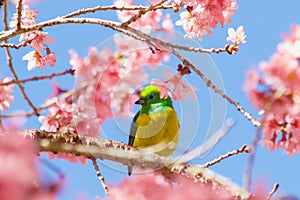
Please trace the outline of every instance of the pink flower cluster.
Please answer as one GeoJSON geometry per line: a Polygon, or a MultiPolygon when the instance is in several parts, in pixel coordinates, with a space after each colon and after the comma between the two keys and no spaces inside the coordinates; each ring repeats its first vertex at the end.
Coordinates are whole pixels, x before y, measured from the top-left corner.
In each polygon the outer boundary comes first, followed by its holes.
{"type": "Polygon", "coordinates": [[[300,88],[299,84],[300,80],[300,27],[299,25],[293,25],[291,29],[291,35],[285,34],[283,37],[284,41],[277,45],[277,49],[268,62],[261,62],[259,67],[264,77],[260,77],[259,72],[255,70],[248,71],[247,78],[245,85],[245,89],[251,101],[255,107],[263,111],[264,114],[261,120],[264,134],[262,142],[262,145],[268,147],[272,151],[275,149],[284,148],[289,156],[293,155],[296,152],[300,152],[300,88]]]}
{"type": "MultiPolygon", "coordinates": [[[[22,60],[28,60],[28,64],[27,69],[30,71],[36,67],[42,68],[42,69],[48,64],[53,67],[55,65],[56,59],[56,55],[50,51],[50,50],[46,45],[45,43],[54,43],[53,39],[47,36],[48,33],[37,30],[33,31],[21,34],[20,39],[18,40],[23,41],[24,44],[30,44],[31,47],[35,49],[36,50],[31,51],[25,55],[23,56],[22,60]],[[44,50],[46,46],[46,53],[43,57],[42,53],[44,50]]],[[[34,10],[30,10],[29,6],[28,5],[24,5],[24,9],[22,12],[21,24],[22,26],[26,26],[35,25],[36,23],[36,15],[40,13],[39,12],[34,10]]],[[[17,23],[17,14],[14,14],[13,19],[10,23],[10,27],[12,28],[16,27],[17,23]]]]}
{"type": "Polygon", "coordinates": [[[158,80],[156,79],[152,80],[151,84],[159,87],[160,89],[161,98],[165,98],[167,97],[169,92],[173,93],[172,94],[172,99],[175,100],[181,100],[183,101],[185,96],[187,95],[192,99],[196,99],[196,95],[195,95],[194,91],[196,88],[187,84],[183,79],[183,76],[190,73],[189,69],[186,65],[183,69],[182,65],[178,65],[178,72],[176,75],[166,72],[163,75],[169,79],[166,81],[158,80]]]}
{"type": "MultiPolygon", "coordinates": [[[[0,112],[4,110],[7,110],[10,106],[10,104],[14,102],[14,96],[13,98],[12,93],[14,89],[14,84],[9,84],[11,85],[4,85],[0,86],[0,112]]],[[[12,79],[9,77],[7,77],[2,80],[0,80],[0,83],[6,83],[11,81],[12,79]]]]}
{"type": "MultiPolygon", "coordinates": [[[[90,126],[95,124],[89,120],[91,119],[86,119],[82,118],[78,121],[76,117],[77,108],[75,104],[72,104],[72,99],[70,98],[65,99],[57,97],[61,93],[56,93],[55,95],[50,101],[54,98],[56,99],[55,103],[49,108],[47,116],[39,116],[39,120],[43,125],[39,128],[42,130],[52,131],[55,132],[59,131],[68,133],[77,134],[79,133],[83,135],[94,136],[99,136],[98,127],[90,126]]],[[[48,154],[50,159],[58,158],[62,158],[74,163],[80,162],[85,165],[86,163],[86,158],[81,156],[76,156],[71,154],[61,153],[54,154],[50,152],[48,154]]]]}
{"type": "Polygon", "coordinates": [[[211,28],[217,28],[218,24],[224,25],[226,23],[230,24],[230,18],[238,7],[236,0],[197,0],[193,1],[187,0],[175,0],[175,4],[179,5],[183,4],[187,10],[180,13],[180,19],[176,23],[177,26],[182,26],[186,33],[186,37],[193,38],[191,37],[196,37],[200,40],[202,40],[202,36],[212,34],[211,28]]]}
{"type": "Polygon", "coordinates": [[[196,183],[192,181],[182,177],[177,177],[176,181],[179,185],[172,187],[165,179],[162,175],[155,173],[146,173],[133,176],[131,179],[123,179],[120,185],[110,185],[110,195],[106,198],[109,200],[129,199],[134,200],[146,199],[148,200],[167,199],[178,200],[187,199],[191,200],[206,199],[231,200],[235,199],[229,192],[221,189],[216,190],[212,190],[209,185],[205,185],[200,183],[196,183]]]}
{"type": "Polygon", "coordinates": [[[51,190],[51,188],[45,187],[42,184],[39,180],[39,178],[36,167],[35,159],[37,151],[36,147],[32,140],[26,140],[23,136],[19,135],[13,130],[9,130],[0,136],[0,186],[0,199],[12,199],[17,200],[30,199],[34,200],[45,199],[49,200],[56,199],[56,190],[51,190]]]}
{"type": "MultiPolygon", "coordinates": [[[[154,31],[163,31],[168,32],[170,33],[173,29],[174,28],[170,15],[168,14],[164,16],[162,12],[163,11],[157,10],[156,11],[152,11],[148,12],[145,14],[140,18],[131,24],[129,25],[132,27],[136,29],[138,29],[148,33],[154,31]]],[[[125,22],[139,13],[139,11],[117,11],[118,18],[122,21],[120,22],[125,22]]],[[[135,6],[137,5],[131,1],[133,0],[115,0],[115,5],[118,6],[124,6],[126,7],[131,6],[135,6]]],[[[159,1],[153,1],[150,3],[156,3],[159,1]]]]}

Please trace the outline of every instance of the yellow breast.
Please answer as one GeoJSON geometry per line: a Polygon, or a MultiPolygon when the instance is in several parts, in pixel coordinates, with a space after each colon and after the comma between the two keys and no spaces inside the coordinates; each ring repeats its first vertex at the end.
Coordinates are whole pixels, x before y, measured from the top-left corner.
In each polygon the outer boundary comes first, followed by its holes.
{"type": "Polygon", "coordinates": [[[144,113],[140,114],[136,120],[137,129],[133,145],[134,146],[145,148],[147,147],[149,151],[153,151],[163,156],[167,156],[171,155],[174,151],[178,143],[179,128],[179,124],[177,115],[174,109],[170,108],[163,109],[163,111],[149,115],[144,113]]]}

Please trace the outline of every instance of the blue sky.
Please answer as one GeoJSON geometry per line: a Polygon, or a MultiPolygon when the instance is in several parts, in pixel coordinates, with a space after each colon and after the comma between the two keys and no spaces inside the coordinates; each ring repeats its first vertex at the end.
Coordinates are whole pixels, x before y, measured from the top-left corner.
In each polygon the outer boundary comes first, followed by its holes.
{"type": "MultiPolygon", "coordinates": [[[[190,59],[211,79],[220,87],[224,84],[224,91],[256,117],[258,117],[257,110],[253,108],[242,88],[247,70],[257,66],[260,61],[267,60],[275,50],[276,46],[281,40],[280,35],[289,31],[293,23],[300,23],[299,1],[274,1],[268,0],[262,1],[255,0],[251,1],[238,1],[239,8],[232,18],[232,23],[214,30],[213,36],[204,37],[202,42],[186,40],[185,42],[209,48],[223,47],[226,42],[227,30],[230,26],[236,28],[240,25],[244,25],[247,38],[247,43],[241,46],[239,52],[235,55],[220,54],[210,55],[189,55],[190,59]]],[[[187,129],[182,130],[179,147],[192,149],[201,144],[209,132],[218,128],[223,119],[231,118],[235,120],[235,125],[230,131],[207,155],[194,161],[194,163],[201,164],[211,160],[228,151],[236,149],[245,144],[250,145],[257,129],[234,107],[225,102],[205,86],[204,82],[193,73],[186,78],[188,82],[198,88],[196,103],[187,98],[187,102],[175,102],[175,106],[182,120],[183,126],[196,120],[190,113],[196,105],[199,110],[193,134],[187,129]],[[224,103],[226,107],[218,118],[212,111],[220,106],[224,109],[224,103]]],[[[63,71],[70,67],[68,50],[73,49],[81,56],[87,55],[88,47],[102,45],[103,40],[110,40],[114,32],[106,28],[93,25],[77,25],[71,24],[52,27],[45,29],[51,37],[55,39],[55,44],[50,45],[51,50],[55,52],[58,58],[57,64],[55,68],[48,67],[44,70],[37,69],[28,73],[26,67],[27,63],[21,60],[22,56],[29,51],[29,48],[11,51],[14,57],[13,61],[17,72],[22,79],[33,76],[63,71]]],[[[298,172],[300,156],[297,154],[290,158],[281,150],[271,153],[265,148],[258,146],[253,173],[254,181],[266,180],[270,190],[275,182],[281,184],[278,193],[292,194],[300,197],[298,172]]],[[[104,196],[103,191],[90,161],[86,166],[69,163],[63,160],[56,159],[51,162],[59,168],[66,176],[66,183],[64,189],[59,195],[59,199],[75,199],[79,194],[93,200],[95,196],[104,196]]],[[[50,19],[86,7],[98,6],[97,2],[82,0],[73,1],[69,0],[62,1],[56,0],[47,1],[45,0],[31,7],[41,12],[38,16],[38,21],[50,19]]],[[[247,162],[248,157],[245,153],[228,159],[212,167],[216,172],[230,178],[239,185],[243,185],[243,175],[247,162]]],[[[40,105],[48,98],[51,91],[51,80],[38,82],[26,83],[26,91],[36,105],[40,105]]],[[[119,183],[122,178],[127,177],[127,173],[118,171],[125,168],[110,162],[99,162],[100,167],[105,178],[108,183],[119,183]]],[[[122,132],[115,121],[111,120],[104,124],[101,129],[104,134],[103,137],[120,141],[127,142],[127,135],[122,132]]],[[[20,96],[20,92],[16,88],[15,95],[16,102],[11,107],[15,110],[30,110],[20,96]]],[[[69,76],[53,79],[66,89],[73,89],[74,79],[69,76]]],[[[46,180],[56,180],[56,175],[41,164],[41,170],[46,180]]],[[[88,16],[109,19],[116,19],[113,12],[103,12],[88,16]]],[[[31,117],[24,128],[39,128],[40,124],[36,118],[31,117]]],[[[179,61],[173,58],[170,63],[164,63],[167,69],[176,68],[179,61]]],[[[10,73],[6,67],[1,67],[1,77],[8,76],[10,73]]],[[[5,56],[4,51],[0,51],[0,64],[4,64],[5,56]]],[[[174,22],[180,17],[174,15],[174,22]]],[[[180,27],[176,31],[183,33],[180,27]]],[[[43,155],[41,159],[46,159],[47,155],[43,155]]],[[[10,16],[14,10],[11,6],[10,16]]],[[[135,111],[139,108],[135,105],[135,111]]],[[[129,118],[127,125],[131,122],[129,118]]]]}

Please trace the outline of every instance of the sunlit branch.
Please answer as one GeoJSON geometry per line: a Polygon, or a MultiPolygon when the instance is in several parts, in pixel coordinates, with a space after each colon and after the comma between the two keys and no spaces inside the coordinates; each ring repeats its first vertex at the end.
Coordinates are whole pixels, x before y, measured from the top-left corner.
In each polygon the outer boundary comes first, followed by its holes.
{"type": "Polygon", "coordinates": [[[72,154],[78,156],[83,156],[87,158],[96,158],[102,160],[109,160],[132,166],[132,165],[149,168],[156,170],[163,168],[169,169],[170,173],[172,173],[184,176],[198,182],[205,183],[209,182],[213,184],[213,189],[217,189],[221,188],[227,190],[238,199],[248,199],[251,194],[247,191],[237,186],[226,178],[219,175],[208,169],[183,163],[178,163],[170,158],[162,157],[154,153],[144,151],[143,149],[134,148],[123,143],[80,135],[75,134],[59,133],[34,130],[29,130],[22,132],[28,137],[37,141],[41,152],[50,152],[57,153],[59,152],[72,154]]]}

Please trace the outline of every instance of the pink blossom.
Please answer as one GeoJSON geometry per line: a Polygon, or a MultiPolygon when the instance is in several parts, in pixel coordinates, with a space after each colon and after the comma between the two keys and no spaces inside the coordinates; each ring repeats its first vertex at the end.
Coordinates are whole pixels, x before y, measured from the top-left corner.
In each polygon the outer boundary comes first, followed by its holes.
{"type": "MultiPolygon", "coordinates": [[[[14,96],[12,95],[14,88],[14,84],[9,84],[11,85],[6,85],[0,86],[0,112],[4,110],[7,110],[10,106],[10,104],[14,102],[14,96]]],[[[0,80],[0,83],[6,83],[11,81],[13,80],[9,77],[7,77],[2,80],[0,80]]]]}
{"type": "Polygon", "coordinates": [[[47,64],[48,64],[52,67],[54,67],[56,62],[56,55],[54,53],[51,53],[47,54],[47,55],[43,57],[43,61],[47,64]]]}
{"type": "Polygon", "coordinates": [[[0,137],[0,180],[0,199],[12,199],[17,200],[30,199],[37,200],[43,197],[43,199],[47,199],[52,200],[56,199],[55,190],[51,191],[40,182],[38,173],[36,167],[35,159],[37,152],[37,150],[33,140],[24,139],[24,136],[18,135],[16,130],[5,130],[0,137]],[[39,188],[37,191],[37,185],[39,188]]]}
{"type": "Polygon", "coordinates": [[[261,62],[258,67],[262,73],[260,77],[258,72],[253,70],[249,72],[245,85],[245,89],[253,105],[265,113],[261,119],[262,123],[263,136],[262,145],[267,147],[273,152],[275,149],[284,148],[288,156],[292,156],[296,152],[300,153],[300,123],[298,119],[300,112],[300,88],[298,83],[300,82],[299,62],[300,54],[297,50],[300,47],[299,26],[293,25],[291,35],[284,35],[284,41],[277,45],[277,50],[268,61],[261,62]]]}
{"type": "Polygon", "coordinates": [[[64,99],[57,99],[56,103],[48,109],[48,117],[42,116],[39,117],[39,121],[43,124],[40,128],[42,130],[53,131],[57,131],[69,126],[73,118],[73,113],[74,109],[71,104],[64,99]]]}
{"type": "Polygon", "coordinates": [[[212,34],[210,28],[216,28],[218,24],[224,25],[226,23],[230,23],[230,18],[234,13],[237,8],[236,0],[213,0],[211,1],[199,0],[193,1],[183,0],[174,2],[178,5],[182,3],[185,5],[187,11],[180,12],[180,19],[176,23],[177,26],[182,26],[186,33],[186,37],[197,37],[200,41],[204,35],[212,34]]]}
{"type": "Polygon", "coordinates": [[[22,39],[27,40],[31,41],[30,47],[34,48],[39,52],[41,53],[43,50],[45,46],[45,42],[52,43],[54,43],[54,40],[52,38],[45,36],[49,33],[46,32],[36,31],[32,33],[26,38],[24,38],[22,39]]]}
{"type": "Polygon", "coordinates": [[[22,60],[28,60],[27,69],[30,71],[36,67],[38,67],[42,69],[48,64],[53,67],[55,65],[56,61],[56,55],[52,53],[47,54],[46,56],[42,56],[38,51],[34,50],[35,51],[31,51],[22,57],[22,60]]]}
{"type": "Polygon", "coordinates": [[[110,185],[110,195],[106,198],[109,200],[117,200],[126,198],[127,199],[136,200],[145,199],[149,200],[164,199],[172,199],[176,200],[185,199],[194,200],[199,199],[199,195],[201,195],[201,199],[206,199],[233,200],[234,198],[229,192],[224,189],[220,189],[216,190],[210,188],[210,186],[195,182],[182,177],[177,177],[175,182],[180,183],[175,187],[170,186],[168,181],[161,175],[156,173],[143,173],[138,175],[134,175],[131,179],[126,178],[118,185],[110,185]]]}
{"type": "Polygon", "coordinates": [[[227,40],[228,42],[232,42],[237,46],[246,42],[245,40],[246,36],[244,31],[244,27],[243,26],[239,26],[236,31],[232,28],[229,28],[228,31],[228,35],[227,40]]]}

